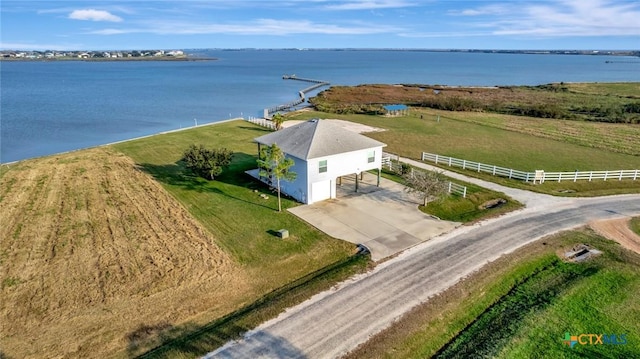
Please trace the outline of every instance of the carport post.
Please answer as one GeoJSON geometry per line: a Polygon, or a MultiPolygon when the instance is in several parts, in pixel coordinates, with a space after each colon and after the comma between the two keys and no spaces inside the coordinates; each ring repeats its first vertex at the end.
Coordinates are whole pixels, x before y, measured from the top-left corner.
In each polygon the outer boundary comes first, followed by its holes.
{"type": "Polygon", "coordinates": [[[355,192],[358,192],[359,182],[358,174],[356,174],[355,179],[355,192]]]}
{"type": "Polygon", "coordinates": [[[381,168],[378,168],[377,183],[377,187],[380,187],[381,172],[381,168]]]}

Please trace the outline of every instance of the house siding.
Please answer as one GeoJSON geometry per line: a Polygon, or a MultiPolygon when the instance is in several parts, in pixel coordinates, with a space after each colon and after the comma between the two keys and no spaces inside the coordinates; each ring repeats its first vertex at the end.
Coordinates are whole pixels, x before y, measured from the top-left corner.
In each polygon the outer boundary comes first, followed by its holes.
{"type": "Polygon", "coordinates": [[[302,203],[307,203],[309,190],[307,187],[307,170],[308,166],[306,161],[287,154],[286,157],[293,159],[295,165],[290,168],[290,171],[295,172],[297,175],[296,179],[292,182],[281,180],[280,184],[282,192],[302,203]]]}
{"type": "Polygon", "coordinates": [[[336,198],[336,181],[337,177],[343,176],[370,170],[381,168],[382,152],[382,146],[328,156],[311,159],[307,161],[306,173],[308,173],[308,185],[306,185],[309,201],[303,203],[311,203],[315,202],[313,197],[312,188],[313,183],[331,180],[331,198],[336,198]],[[319,163],[323,160],[327,160],[327,171],[323,173],[319,173],[319,163]],[[368,155],[371,150],[375,150],[375,157],[373,162],[368,162],[368,155]]]}

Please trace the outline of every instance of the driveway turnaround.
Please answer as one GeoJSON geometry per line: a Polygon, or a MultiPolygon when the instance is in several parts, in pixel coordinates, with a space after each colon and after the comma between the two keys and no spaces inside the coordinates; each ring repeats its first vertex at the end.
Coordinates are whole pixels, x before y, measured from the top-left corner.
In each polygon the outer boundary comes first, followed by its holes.
{"type": "Polygon", "coordinates": [[[359,192],[355,194],[355,178],[344,178],[339,190],[337,199],[299,206],[288,210],[294,214],[330,236],[357,244],[362,244],[370,250],[372,260],[376,261],[386,258],[457,227],[461,223],[438,220],[418,210],[418,203],[414,197],[404,191],[404,185],[382,178],[380,187],[375,187],[376,175],[365,173],[359,187],[359,192]]]}

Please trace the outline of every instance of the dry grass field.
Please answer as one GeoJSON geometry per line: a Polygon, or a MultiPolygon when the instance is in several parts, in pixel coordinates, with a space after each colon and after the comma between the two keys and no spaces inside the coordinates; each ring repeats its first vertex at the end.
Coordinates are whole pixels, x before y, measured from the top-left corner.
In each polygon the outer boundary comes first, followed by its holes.
{"type": "Polygon", "coordinates": [[[98,148],[89,150],[26,161],[3,168],[0,179],[0,324],[0,358],[82,358],[127,357],[136,351],[136,344],[154,345],[145,339],[186,321],[197,323],[200,316],[217,317],[232,310],[231,305],[246,299],[247,273],[216,245],[213,236],[193,219],[186,209],[172,197],[150,176],[137,168],[131,159],[112,150],[98,148]]]}
{"type": "Polygon", "coordinates": [[[468,87],[420,85],[380,85],[334,86],[310,99],[316,110],[337,113],[365,113],[370,114],[383,113],[382,104],[400,103],[416,107],[425,107],[434,109],[454,111],[476,111],[553,119],[640,124],[640,83],[610,83],[572,84],[556,83],[536,86],[482,87],[468,87]]]}

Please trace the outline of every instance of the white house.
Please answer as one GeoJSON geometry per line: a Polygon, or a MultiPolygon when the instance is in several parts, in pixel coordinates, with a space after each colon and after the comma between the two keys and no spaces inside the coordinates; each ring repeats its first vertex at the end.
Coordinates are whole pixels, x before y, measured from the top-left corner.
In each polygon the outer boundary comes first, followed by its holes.
{"type": "MultiPolygon", "coordinates": [[[[336,198],[336,185],[339,181],[341,176],[356,174],[356,192],[358,184],[358,173],[374,169],[378,169],[378,184],[380,175],[382,156],[382,149],[386,144],[338,126],[326,120],[313,119],[254,139],[258,144],[258,154],[262,146],[269,146],[275,143],[286,155],[294,160],[295,164],[291,170],[298,174],[294,182],[280,181],[281,191],[303,203],[309,204],[331,198],[336,198]]],[[[260,178],[267,183],[268,179],[260,178]]]]}

